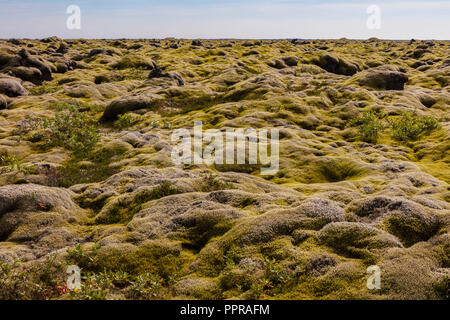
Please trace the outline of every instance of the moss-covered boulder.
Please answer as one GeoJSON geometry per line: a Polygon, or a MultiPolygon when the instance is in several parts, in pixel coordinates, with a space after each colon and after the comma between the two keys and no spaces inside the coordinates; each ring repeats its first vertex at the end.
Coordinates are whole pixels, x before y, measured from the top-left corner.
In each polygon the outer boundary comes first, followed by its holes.
{"type": "Polygon", "coordinates": [[[312,58],[312,62],[328,72],[343,75],[351,76],[360,71],[360,67],[357,63],[353,63],[342,57],[335,55],[327,53],[322,53],[317,57],[312,58]]]}
{"type": "Polygon", "coordinates": [[[124,114],[128,112],[137,110],[142,109],[150,109],[156,105],[156,99],[154,98],[142,95],[137,95],[135,96],[131,96],[123,97],[117,100],[112,101],[106,108],[103,114],[102,119],[104,121],[113,121],[117,119],[118,115],[124,114]]]}
{"type": "Polygon", "coordinates": [[[357,76],[357,80],[358,84],[362,86],[366,86],[374,89],[383,90],[404,90],[405,85],[409,80],[408,76],[404,73],[395,71],[391,71],[377,70],[372,69],[363,72],[357,76]]]}
{"type": "Polygon", "coordinates": [[[365,257],[368,253],[378,249],[393,247],[402,247],[402,244],[393,236],[381,230],[367,224],[351,222],[336,222],[327,225],[319,232],[319,240],[326,245],[333,248],[339,252],[352,255],[365,257]]]}
{"type": "Polygon", "coordinates": [[[14,78],[6,77],[1,78],[0,76],[0,94],[3,94],[7,96],[12,97],[23,96],[28,94],[27,90],[16,80],[14,78]]]}

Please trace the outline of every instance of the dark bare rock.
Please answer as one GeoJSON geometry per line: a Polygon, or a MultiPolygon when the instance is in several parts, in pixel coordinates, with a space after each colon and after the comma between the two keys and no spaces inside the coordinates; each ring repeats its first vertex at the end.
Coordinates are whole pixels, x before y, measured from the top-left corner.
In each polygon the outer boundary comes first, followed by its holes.
{"type": "Polygon", "coordinates": [[[417,69],[418,68],[424,65],[425,65],[425,63],[421,61],[415,61],[412,65],[411,63],[411,68],[417,69]]]}
{"type": "Polygon", "coordinates": [[[259,51],[255,50],[250,50],[250,51],[243,53],[243,56],[258,55],[260,54],[259,51]]]}
{"type": "Polygon", "coordinates": [[[25,81],[29,81],[38,84],[45,80],[52,80],[51,72],[52,74],[52,69],[49,63],[43,59],[37,56],[32,56],[27,50],[23,49],[16,55],[0,54],[0,69],[2,73],[6,73],[21,79],[25,81]]]}
{"type": "Polygon", "coordinates": [[[24,43],[18,39],[12,38],[13,39],[9,39],[8,42],[14,45],[21,45],[24,43]]]}
{"type": "Polygon", "coordinates": [[[425,107],[429,108],[433,106],[437,102],[436,99],[429,95],[425,93],[420,93],[418,96],[418,97],[420,101],[425,107]]]}
{"type": "Polygon", "coordinates": [[[61,39],[56,36],[54,36],[50,37],[44,38],[40,40],[43,43],[56,43],[61,41],[61,39]]]}

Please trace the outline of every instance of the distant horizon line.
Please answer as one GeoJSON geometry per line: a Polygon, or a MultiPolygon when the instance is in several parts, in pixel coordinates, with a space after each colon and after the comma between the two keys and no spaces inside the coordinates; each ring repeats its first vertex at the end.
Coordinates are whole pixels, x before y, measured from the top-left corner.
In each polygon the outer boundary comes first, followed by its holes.
{"type": "Polygon", "coordinates": [[[47,36],[49,37],[37,38],[21,38],[17,37],[5,38],[0,38],[0,40],[6,40],[6,41],[14,39],[19,40],[26,40],[37,41],[41,40],[55,37],[64,40],[209,40],[213,41],[224,40],[237,40],[241,41],[250,40],[297,40],[301,41],[316,40],[338,41],[339,40],[365,41],[369,40],[374,39],[385,41],[409,41],[413,40],[420,41],[436,41],[449,42],[450,39],[423,39],[419,38],[401,39],[377,38],[378,37],[362,38],[348,38],[344,37],[338,38],[277,38],[200,38],[196,37],[182,38],[172,37],[156,38],[144,38],[140,37],[134,38],[117,37],[113,38],[63,38],[56,36],[47,36]]]}

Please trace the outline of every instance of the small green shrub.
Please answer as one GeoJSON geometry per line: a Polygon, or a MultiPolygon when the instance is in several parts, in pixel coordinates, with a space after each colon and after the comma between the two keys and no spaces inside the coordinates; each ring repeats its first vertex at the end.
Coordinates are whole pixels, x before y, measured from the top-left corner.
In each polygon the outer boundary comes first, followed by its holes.
{"type": "Polygon", "coordinates": [[[0,173],[11,172],[15,172],[15,171],[24,173],[25,174],[29,174],[35,171],[36,167],[34,166],[26,166],[22,164],[22,163],[17,157],[9,155],[9,154],[4,152],[0,154],[0,173]]]}
{"type": "Polygon", "coordinates": [[[419,139],[420,135],[429,133],[436,129],[440,127],[439,121],[433,116],[420,116],[415,112],[413,113],[403,113],[401,117],[397,119],[393,119],[389,120],[392,130],[392,136],[395,140],[404,141],[413,141],[419,139]]]}
{"type": "Polygon", "coordinates": [[[130,127],[138,122],[139,119],[128,113],[124,113],[126,114],[120,115],[119,114],[118,119],[115,123],[115,126],[119,129],[123,129],[129,127],[130,127]]]}
{"type": "Polygon", "coordinates": [[[275,259],[270,259],[266,257],[264,261],[266,279],[267,279],[274,285],[290,285],[294,279],[294,273],[287,269],[283,266],[275,259]]]}
{"type": "Polygon", "coordinates": [[[66,278],[64,271],[63,264],[56,260],[56,255],[48,255],[44,261],[37,264],[26,264],[17,261],[11,264],[7,263],[0,258],[0,300],[45,300],[55,298],[65,293],[65,285],[62,279],[66,278]]]}
{"type": "Polygon", "coordinates": [[[137,276],[135,280],[131,282],[131,284],[127,291],[127,298],[135,300],[146,300],[155,299],[159,297],[161,289],[162,289],[164,280],[157,275],[147,273],[142,275],[137,276]]]}
{"type": "Polygon", "coordinates": [[[88,152],[93,149],[99,140],[99,136],[96,130],[96,121],[91,117],[85,113],[81,113],[76,106],[64,103],[62,111],[57,112],[53,118],[43,120],[41,124],[41,128],[44,129],[44,140],[48,146],[61,146],[78,154],[83,154],[88,152]]]}
{"type": "Polygon", "coordinates": [[[95,274],[95,273],[88,272],[82,279],[81,286],[80,290],[75,289],[69,293],[74,298],[82,300],[106,300],[109,293],[115,288],[109,272],[95,274]]]}
{"type": "Polygon", "coordinates": [[[68,260],[69,262],[78,266],[83,269],[92,270],[98,261],[98,251],[101,247],[99,245],[95,245],[91,250],[87,251],[84,250],[80,244],[72,248],[68,248],[66,251],[68,255],[68,260]]]}
{"type": "Polygon", "coordinates": [[[361,140],[370,143],[377,143],[380,134],[385,128],[382,122],[384,115],[372,110],[368,111],[364,111],[361,117],[354,119],[349,122],[349,126],[357,126],[361,137],[361,140]]]}

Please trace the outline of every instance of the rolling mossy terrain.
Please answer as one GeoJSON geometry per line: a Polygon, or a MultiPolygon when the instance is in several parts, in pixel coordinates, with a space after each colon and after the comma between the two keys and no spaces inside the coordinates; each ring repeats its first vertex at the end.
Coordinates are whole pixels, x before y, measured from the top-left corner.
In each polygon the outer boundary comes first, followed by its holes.
{"type": "Polygon", "coordinates": [[[39,40],[0,40],[0,299],[449,299],[450,257],[450,42],[429,41],[275,40],[64,40],[55,37],[39,40]],[[203,129],[251,128],[280,130],[280,168],[274,176],[261,176],[259,165],[175,165],[171,159],[171,135],[174,129],[192,129],[195,121],[203,121],[203,129]],[[68,265],[82,267],[82,288],[71,292],[66,285],[68,265]],[[381,267],[381,290],[367,289],[367,267],[374,265],[381,267]]]}

